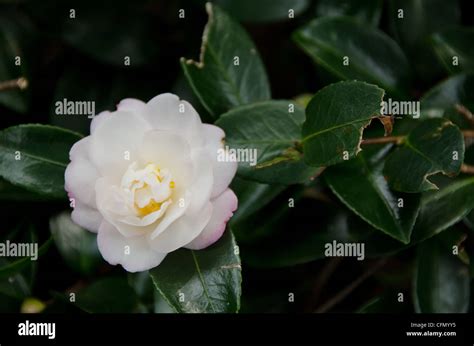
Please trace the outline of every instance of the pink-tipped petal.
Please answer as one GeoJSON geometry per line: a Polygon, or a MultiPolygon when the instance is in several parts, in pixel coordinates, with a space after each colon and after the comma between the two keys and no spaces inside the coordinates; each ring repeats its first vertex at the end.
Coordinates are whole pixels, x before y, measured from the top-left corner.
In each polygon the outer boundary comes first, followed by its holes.
{"type": "Polygon", "coordinates": [[[208,247],[218,240],[222,235],[226,227],[227,223],[232,216],[238,205],[238,201],[236,196],[232,190],[226,189],[222,194],[212,201],[213,205],[213,212],[210,220],[198,237],[185,246],[187,249],[198,250],[208,247]]]}

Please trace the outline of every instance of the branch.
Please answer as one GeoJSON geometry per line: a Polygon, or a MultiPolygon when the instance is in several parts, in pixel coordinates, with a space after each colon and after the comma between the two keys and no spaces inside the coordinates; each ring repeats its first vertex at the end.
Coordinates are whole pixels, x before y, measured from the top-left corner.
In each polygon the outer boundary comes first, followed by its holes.
{"type": "Polygon", "coordinates": [[[464,137],[469,138],[474,138],[474,130],[463,130],[461,131],[464,137]]]}
{"type": "Polygon", "coordinates": [[[361,145],[379,144],[388,143],[392,143],[399,144],[403,141],[404,137],[405,136],[385,136],[387,137],[383,137],[364,139],[362,140],[361,145]]]}
{"type": "Polygon", "coordinates": [[[315,310],[316,313],[323,313],[329,311],[333,307],[342,301],[353,291],[359,286],[367,279],[374,274],[385,265],[387,259],[381,259],[373,264],[370,268],[359,277],[337,294],[332,298],[315,310]]]}
{"type": "Polygon", "coordinates": [[[472,126],[474,126],[474,117],[470,110],[468,109],[464,106],[460,104],[456,104],[455,107],[456,111],[464,117],[471,125],[472,126]]]}
{"type": "Polygon", "coordinates": [[[462,173],[469,174],[474,174],[474,166],[473,166],[466,164],[462,164],[461,169],[460,169],[462,173]]]}
{"type": "Polygon", "coordinates": [[[28,87],[28,81],[25,77],[21,77],[17,79],[0,82],[0,91],[5,91],[13,89],[17,89],[24,90],[28,87]]]}

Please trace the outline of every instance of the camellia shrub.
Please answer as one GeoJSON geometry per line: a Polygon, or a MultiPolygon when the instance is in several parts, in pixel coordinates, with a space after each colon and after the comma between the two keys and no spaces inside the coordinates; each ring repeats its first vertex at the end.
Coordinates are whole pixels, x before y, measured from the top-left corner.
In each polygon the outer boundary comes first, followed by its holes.
{"type": "Polygon", "coordinates": [[[0,195],[2,214],[0,253],[0,312],[295,312],[471,312],[474,245],[474,74],[474,19],[466,1],[424,0],[320,0],[230,1],[218,0],[208,3],[200,1],[116,1],[112,2],[9,1],[0,4],[0,195]]]}

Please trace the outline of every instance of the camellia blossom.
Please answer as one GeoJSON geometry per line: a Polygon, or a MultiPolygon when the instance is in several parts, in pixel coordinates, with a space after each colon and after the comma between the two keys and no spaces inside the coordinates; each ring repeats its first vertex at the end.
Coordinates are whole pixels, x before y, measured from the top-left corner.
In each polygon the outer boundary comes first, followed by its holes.
{"type": "Polygon", "coordinates": [[[228,221],[237,207],[237,197],[228,187],[236,172],[237,162],[222,162],[217,159],[217,152],[223,148],[224,132],[219,127],[202,123],[198,114],[189,103],[172,94],[160,94],[147,103],[134,99],[125,99],[119,103],[115,112],[102,112],[92,120],[90,135],[75,143],[70,152],[70,162],[65,173],[65,188],[74,200],[73,222],[97,234],[98,247],[104,259],[113,265],[120,264],[128,271],[132,272],[148,270],[160,264],[167,254],[180,248],[199,250],[211,245],[221,237],[228,221]]]}

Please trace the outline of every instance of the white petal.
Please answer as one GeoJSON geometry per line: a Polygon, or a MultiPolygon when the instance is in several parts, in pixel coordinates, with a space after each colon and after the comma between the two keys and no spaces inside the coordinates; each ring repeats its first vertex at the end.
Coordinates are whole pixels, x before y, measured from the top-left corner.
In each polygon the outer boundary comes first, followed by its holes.
{"type": "Polygon", "coordinates": [[[153,224],[139,226],[132,223],[129,223],[127,217],[133,215],[133,211],[127,210],[126,202],[118,200],[119,196],[120,190],[109,177],[103,177],[98,179],[95,186],[97,196],[96,200],[98,209],[105,219],[114,226],[115,226],[122,235],[126,237],[132,237],[146,234],[152,231],[157,227],[153,224]]]}
{"type": "Polygon", "coordinates": [[[159,253],[152,250],[149,245],[145,236],[130,237],[126,238],[105,220],[100,227],[97,238],[99,250],[106,261],[112,265],[121,264],[128,272],[136,272],[148,270],[153,268],[160,264],[165,257],[167,253],[159,253]]]}
{"type": "Polygon", "coordinates": [[[189,191],[185,191],[184,195],[182,197],[178,196],[174,198],[173,202],[168,208],[165,215],[159,222],[156,228],[151,234],[151,239],[157,236],[163,232],[176,220],[184,215],[190,203],[191,195],[189,191]]]}
{"type": "Polygon", "coordinates": [[[191,151],[188,143],[182,136],[168,131],[153,130],[146,133],[140,147],[140,157],[142,162],[146,163],[150,162],[155,164],[161,169],[168,169],[176,183],[175,185],[177,189],[185,188],[191,182],[192,176],[192,170],[191,151]]]}
{"type": "Polygon", "coordinates": [[[191,194],[191,199],[190,204],[186,213],[189,214],[193,214],[197,213],[206,206],[210,199],[214,181],[213,176],[212,163],[207,151],[202,149],[193,151],[192,157],[193,165],[193,172],[194,178],[190,187],[188,188],[191,194]]]}
{"type": "Polygon", "coordinates": [[[154,238],[150,237],[149,240],[151,247],[158,252],[166,252],[168,253],[182,247],[187,244],[199,234],[210,220],[212,213],[212,203],[209,202],[205,208],[198,215],[183,215],[175,221],[160,234],[154,238]]]}
{"type": "Polygon", "coordinates": [[[133,113],[123,112],[115,112],[105,117],[97,126],[94,132],[91,136],[91,142],[89,154],[92,161],[99,171],[104,176],[122,176],[129,165],[133,162],[138,160],[138,150],[145,132],[150,129],[149,125],[140,116],[133,113]]]}
{"type": "Polygon", "coordinates": [[[67,167],[65,173],[65,190],[76,200],[78,200],[94,208],[96,207],[95,185],[95,181],[99,178],[99,173],[89,160],[80,155],[72,155],[74,157],[67,167]]]}
{"type": "Polygon", "coordinates": [[[71,219],[78,225],[92,232],[97,232],[101,223],[103,219],[102,215],[98,211],[98,210],[94,208],[90,208],[90,207],[76,200],[75,206],[71,214],[71,219]]]}
{"type": "Polygon", "coordinates": [[[168,93],[156,96],[147,103],[144,116],[154,129],[164,130],[168,130],[173,132],[182,134],[184,138],[188,140],[192,147],[200,147],[203,145],[202,128],[202,123],[198,114],[192,106],[192,105],[185,101],[180,101],[178,96],[168,93]]]}
{"type": "Polygon", "coordinates": [[[224,149],[223,141],[225,134],[223,130],[216,126],[207,124],[203,124],[203,129],[205,140],[205,146],[208,151],[213,163],[213,167],[214,185],[211,197],[214,198],[220,195],[228,187],[235,175],[237,170],[237,162],[229,161],[218,161],[218,151],[224,149]]]}
{"type": "Polygon", "coordinates": [[[187,249],[199,250],[208,247],[219,239],[222,235],[230,218],[232,217],[233,213],[237,208],[238,203],[237,198],[233,191],[228,189],[222,193],[222,194],[212,201],[213,207],[213,212],[209,222],[200,234],[195,239],[185,246],[187,249]]]}
{"type": "Polygon", "coordinates": [[[107,111],[104,111],[95,116],[93,118],[90,125],[90,130],[91,134],[92,134],[101,122],[109,116],[110,116],[111,112],[107,111]]]}
{"type": "Polygon", "coordinates": [[[146,105],[143,101],[136,99],[130,98],[125,99],[121,100],[117,106],[117,110],[121,111],[132,112],[139,114],[141,114],[144,110],[146,105]]]}

